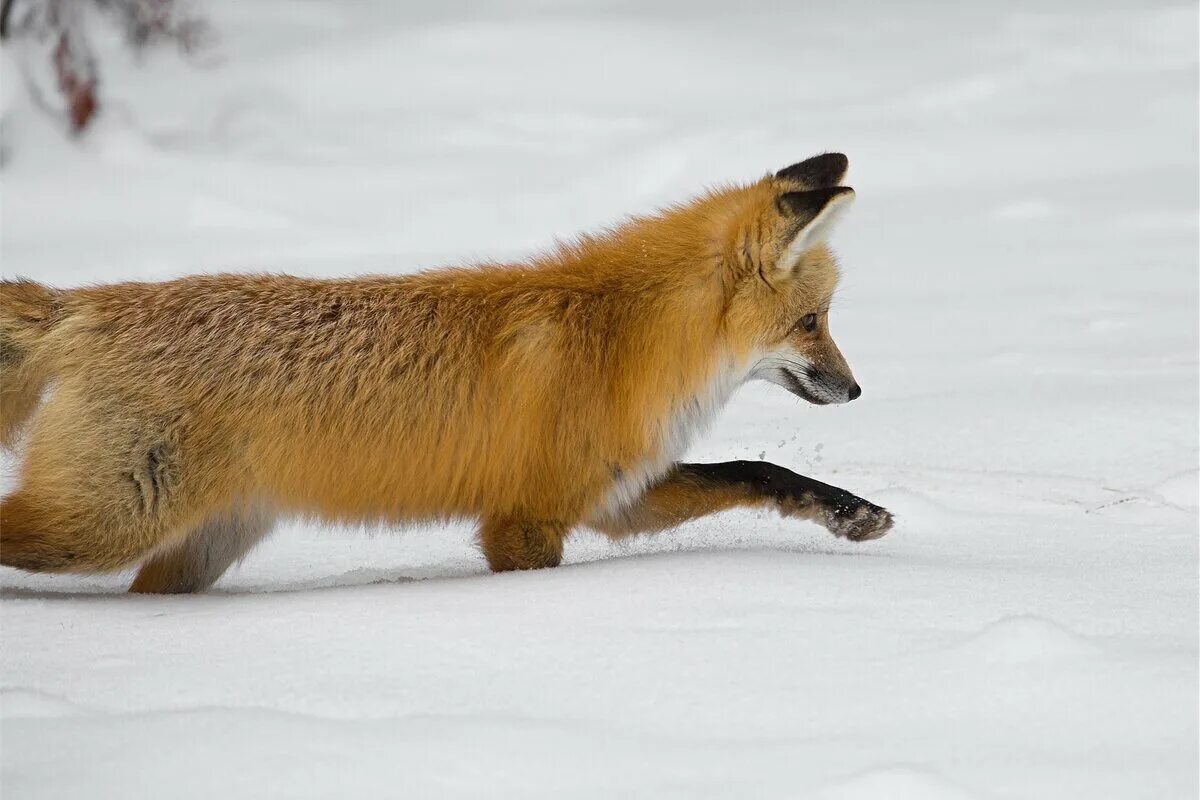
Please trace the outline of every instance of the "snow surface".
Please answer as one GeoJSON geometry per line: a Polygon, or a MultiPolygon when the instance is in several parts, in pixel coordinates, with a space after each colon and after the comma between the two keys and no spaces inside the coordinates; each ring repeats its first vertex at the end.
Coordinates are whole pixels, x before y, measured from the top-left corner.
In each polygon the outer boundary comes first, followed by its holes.
{"type": "Polygon", "coordinates": [[[3,270],[63,285],[233,269],[335,276],[515,256],[728,180],[749,179],[826,149],[848,152],[859,201],[835,239],[846,269],[833,328],[865,391],[847,407],[814,408],[767,384],[742,388],[691,459],[768,458],[888,505],[900,519],[891,536],[862,546],[836,540],[812,525],[735,512],[621,546],[579,534],[559,570],[489,576],[466,525],[371,533],[290,523],[203,597],[125,597],[128,575],[77,578],[1,573],[0,762],[4,797],[443,797],[1178,798],[1198,796],[1197,398],[1197,7],[1153,2],[728,4],[699,2],[445,3],[409,8],[390,1],[212,2],[221,45],[198,69],[159,53],[139,68],[104,41],[105,117],[81,146],[70,145],[23,100],[5,61],[10,160],[3,169],[3,270]]]}

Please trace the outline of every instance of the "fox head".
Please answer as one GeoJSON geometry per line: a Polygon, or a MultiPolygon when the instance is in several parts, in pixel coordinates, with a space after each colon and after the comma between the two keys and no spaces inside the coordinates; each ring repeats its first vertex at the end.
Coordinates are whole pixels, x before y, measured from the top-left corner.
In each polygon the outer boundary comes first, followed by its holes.
{"type": "Polygon", "coordinates": [[[742,352],[755,354],[749,377],[768,380],[813,404],[844,403],[857,398],[862,392],[830,332],[830,304],[838,282],[838,263],[826,244],[832,229],[856,197],[852,188],[840,185],[849,164],[845,155],[826,153],[788,167],[742,190],[742,202],[734,205],[736,212],[722,224],[721,261],[728,276],[726,330],[742,352]]]}

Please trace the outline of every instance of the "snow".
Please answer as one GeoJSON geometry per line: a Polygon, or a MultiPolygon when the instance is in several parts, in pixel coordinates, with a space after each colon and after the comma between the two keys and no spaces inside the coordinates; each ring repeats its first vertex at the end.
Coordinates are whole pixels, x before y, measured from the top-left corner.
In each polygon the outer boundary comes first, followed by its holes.
{"type": "Polygon", "coordinates": [[[207,3],[223,42],[197,69],[166,53],[130,64],[113,41],[102,42],[106,114],[86,141],[70,145],[15,92],[11,53],[4,53],[9,159],[1,172],[3,271],[63,285],[233,269],[334,276],[517,256],[729,180],[751,179],[825,149],[848,152],[858,201],[835,236],[846,276],[831,320],[865,394],[848,406],[814,408],[765,383],[741,388],[690,459],[768,458],[888,506],[900,521],[886,539],[856,546],[805,523],[735,512],[620,545],[580,533],[557,570],[489,576],[466,525],[365,532],[292,521],[202,597],[132,597],[120,593],[131,576],[62,577],[0,572],[0,782],[5,797],[462,797],[1169,798],[1198,796],[1198,734],[1197,7],[1060,0],[1036,4],[770,4],[459,2],[402,9],[391,1],[207,3]]]}

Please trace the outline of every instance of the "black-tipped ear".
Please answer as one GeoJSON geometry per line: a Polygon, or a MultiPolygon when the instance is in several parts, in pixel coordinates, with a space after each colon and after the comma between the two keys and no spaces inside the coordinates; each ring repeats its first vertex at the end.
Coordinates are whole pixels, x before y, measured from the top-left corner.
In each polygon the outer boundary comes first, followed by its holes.
{"type": "Polygon", "coordinates": [[[855,198],[854,190],[848,187],[833,187],[800,192],[788,192],[779,196],[776,203],[782,215],[790,224],[790,239],[778,262],[780,269],[792,270],[802,254],[816,245],[827,240],[833,228],[855,198]]]}
{"type": "Polygon", "coordinates": [[[845,203],[853,200],[855,192],[851,187],[836,186],[805,191],[788,192],[780,195],[777,201],[780,212],[786,217],[793,218],[803,226],[810,224],[833,202],[845,203]]]}
{"type": "Polygon", "coordinates": [[[838,186],[844,178],[848,168],[848,160],[845,155],[838,153],[826,153],[789,166],[776,173],[776,178],[799,183],[810,189],[817,189],[838,186]]]}

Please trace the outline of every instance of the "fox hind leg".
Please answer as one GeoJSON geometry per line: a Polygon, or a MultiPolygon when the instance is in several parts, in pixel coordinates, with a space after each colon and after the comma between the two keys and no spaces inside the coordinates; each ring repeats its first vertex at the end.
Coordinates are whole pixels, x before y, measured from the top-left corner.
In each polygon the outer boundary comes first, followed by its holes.
{"type": "Polygon", "coordinates": [[[108,507],[94,496],[83,499],[34,488],[23,488],[4,499],[0,507],[0,563],[33,572],[100,572],[116,570],[135,562],[170,534],[170,527],[161,519],[138,519],[120,509],[108,507]]]}
{"type": "Polygon", "coordinates": [[[35,572],[110,572],[138,562],[149,553],[198,524],[229,490],[231,471],[221,448],[198,439],[183,418],[153,415],[130,403],[98,395],[84,384],[63,383],[35,417],[21,466],[18,488],[0,504],[0,563],[35,572]]]}
{"type": "Polygon", "coordinates": [[[48,514],[36,494],[28,491],[18,491],[6,497],[0,505],[0,564],[32,572],[51,572],[74,571],[87,567],[100,568],[101,564],[114,561],[121,562],[135,558],[139,552],[115,554],[110,550],[99,559],[93,554],[89,557],[87,540],[79,535],[78,527],[61,518],[56,520],[48,514]]]}
{"type": "Polygon", "coordinates": [[[156,552],[144,563],[130,588],[133,593],[189,593],[202,591],[208,588],[234,563],[239,560],[271,532],[274,520],[271,515],[259,509],[240,509],[213,516],[179,542],[170,544],[156,552]]]}

